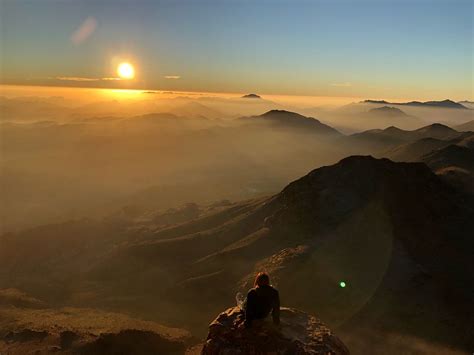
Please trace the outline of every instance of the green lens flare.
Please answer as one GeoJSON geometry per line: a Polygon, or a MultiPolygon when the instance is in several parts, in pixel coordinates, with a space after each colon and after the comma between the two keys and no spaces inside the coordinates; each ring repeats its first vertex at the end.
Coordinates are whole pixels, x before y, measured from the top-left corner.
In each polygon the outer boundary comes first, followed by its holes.
{"type": "Polygon", "coordinates": [[[346,283],[343,281],[342,280],[339,284],[341,288],[345,288],[346,287],[346,283]]]}

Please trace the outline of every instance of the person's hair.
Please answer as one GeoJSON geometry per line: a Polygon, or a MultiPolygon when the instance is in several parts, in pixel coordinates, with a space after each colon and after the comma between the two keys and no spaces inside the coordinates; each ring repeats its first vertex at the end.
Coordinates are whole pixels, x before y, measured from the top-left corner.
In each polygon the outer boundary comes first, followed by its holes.
{"type": "Polygon", "coordinates": [[[264,272],[259,272],[256,277],[255,279],[254,286],[259,287],[265,285],[269,285],[270,283],[270,279],[268,274],[264,272]]]}

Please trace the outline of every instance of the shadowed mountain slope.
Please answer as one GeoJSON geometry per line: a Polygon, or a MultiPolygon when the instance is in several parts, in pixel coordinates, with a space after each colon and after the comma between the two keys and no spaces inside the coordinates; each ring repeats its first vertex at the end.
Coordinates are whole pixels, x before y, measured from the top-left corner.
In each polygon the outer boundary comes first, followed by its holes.
{"type": "Polygon", "coordinates": [[[138,230],[127,224],[118,229],[93,224],[87,228],[103,234],[90,241],[88,229],[71,230],[67,224],[52,229],[48,227],[30,232],[32,241],[49,237],[48,247],[53,251],[41,262],[24,254],[26,249],[16,248],[14,238],[10,237],[8,244],[2,243],[5,255],[13,255],[1,261],[0,285],[26,290],[34,296],[54,294],[53,302],[80,305],[87,294],[87,305],[130,311],[137,315],[191,328],[199,333],[212,316],[231,304],[237,291],[246,292],[257,269],[269,271],[282,296],[282,304],[316,314],[338,332],[346,345],[362,346],[361,352],[380,351],[388,344],[377,345],[369,339],[362,345],[351,339],[356,329],[366,329],[383,334],[417,337],[464,349],[472,348],[472,338],[469,333],[470,303],[474,293],[472,252],[474,245],[474,201],[447,185],[423,163],[400,163],[364,156],[351,156],[334,165],[320,168],[293,182],[275,196],[240,203],[207,215],[176,225],[159,229],[143,226],[138,230]],[[63,241],[72,238],[78,243],[71,251],[63,241]],[[340,287],[341,280],[347,283],[345,288],[340,287]]]}
{"type": "MultiPolygon", "coordinates": [[[[361,149],[364,151],[374,153],[381,153],[385,151],[407,143],[429,138],[439,140],[452,140],[463,136],[463,133],[457,131],[447,126],[437,123],[436,123],[411,131],[403,130],[396,127],[389,127],[383,130],[377,129],[354,134],[348,137],[349,142],[355,145],[356,149],[361,149]]],[[[428,140],[424,143],[430,142],[428,140]]]]}
{"type": "Polygon", "coordinates": [[[413,162],[420,161],[421,157],[437,149],[442,148],[450,144],[448,141],[441,140],[433,138],[424,138],[413,142],[407,143],[390,150],[385,153],[387,157],[394,161],[405,162],[413,162]]]}
{"type": "Polygon", "coordinates": [[[473,133],[469,133],[464,136],[460,138],[458,142],[456,142],[457,145],[466,147],[472,149],[474,149],[474,131],[473,133]]]}
{"type": "Polygon", "coordinates": [[[461,146],[451,144],[441,149],[435,150],[423,156],[422,159],[424,162],[434,170],[436,170],[447,167],[451,166],[455,166],[469,171],[474,172],[474,150],[461,146]]]}

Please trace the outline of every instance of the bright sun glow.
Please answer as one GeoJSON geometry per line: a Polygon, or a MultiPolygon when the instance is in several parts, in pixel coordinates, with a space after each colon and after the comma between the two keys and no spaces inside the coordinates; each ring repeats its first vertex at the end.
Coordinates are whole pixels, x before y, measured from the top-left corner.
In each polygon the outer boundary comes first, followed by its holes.
{"type": "Polygon", "coordinates": [[[133,66],[130,63],[124,62],[118,65],[117,72],[118,76],[122,79],[133,79],[135,75],[135,71],[133,66]]]}

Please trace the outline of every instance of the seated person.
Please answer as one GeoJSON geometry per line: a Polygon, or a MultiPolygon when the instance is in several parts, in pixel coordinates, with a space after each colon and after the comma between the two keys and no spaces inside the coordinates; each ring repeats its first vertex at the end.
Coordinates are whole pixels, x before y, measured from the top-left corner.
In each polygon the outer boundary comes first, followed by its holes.
{"type": "Polygon", "coordinates": [[[271,312],[272,315],[274,325],[279,325],[280,321],[280,303],[278,291],[270,285],[270,279],[268,273],[260,272],[256,277],[254,287],[248,292],[246,300],[245,311],[245,326],[250,328],[253,320],[262,320],[268,317],[271,312]]]}

